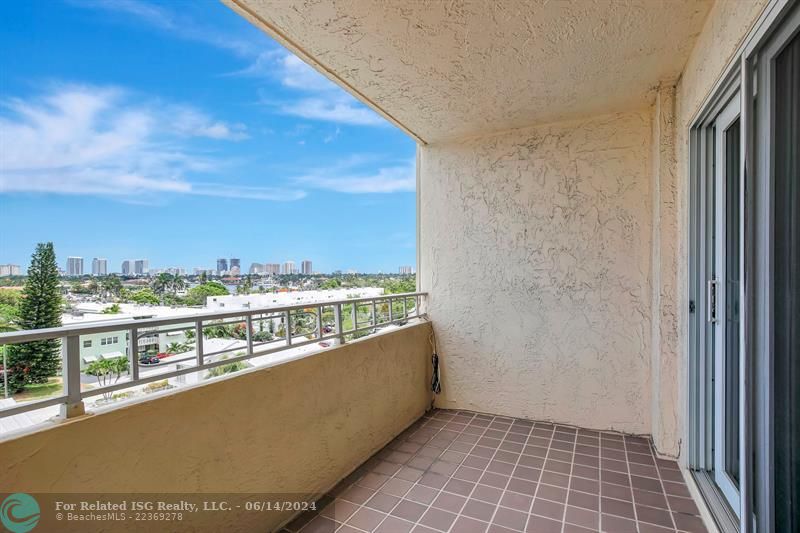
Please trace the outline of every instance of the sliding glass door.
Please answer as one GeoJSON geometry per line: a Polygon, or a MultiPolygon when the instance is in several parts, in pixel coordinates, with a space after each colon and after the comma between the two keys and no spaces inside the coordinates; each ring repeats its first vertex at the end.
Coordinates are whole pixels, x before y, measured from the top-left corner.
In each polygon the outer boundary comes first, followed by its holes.
{"type": "Polygon", "coordinates": [[[740,310],[741,213],[740,130],[740,99],[737,93],[718,115],[713,126],[714,148],[714,208],[710,224],[713,228],[713,246],[710,250],[712,269],[708,282],[711,294],[709,319],[712,341],[712,353],[708,354],[713,362],[713,464],[714,480],[735,512],[739,507],[739,464],[740,460],[739,385],[740,337],[741,333],[740,310]]]}
{"type": "Polygon", "coordinates": [[[774,214],[772,236],[773,247],[772,290],[772,303],[771,308],[773,341],[774,388],[773,393],[774,419],[775,522],[777,531],[800,531],[800,36],[795,28],[794,35],[782,44],[774,60],[774,100],[773,158],[774,214]]]}
{"type": "Polygon", "coordinates": [[[748,533],[800,532],[800,3],[776,0],[773,10],[746,45],[691,128],[690,273],[688,464],[720,531],[748,533]]]}

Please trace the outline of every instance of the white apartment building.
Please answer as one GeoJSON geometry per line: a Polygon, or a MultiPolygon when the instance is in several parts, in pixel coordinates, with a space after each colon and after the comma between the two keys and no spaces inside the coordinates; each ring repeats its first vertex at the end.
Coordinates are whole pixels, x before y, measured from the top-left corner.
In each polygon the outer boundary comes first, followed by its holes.
{"type": "Polygon", "coordinates": [[[67,263],[66,274],[69,276],[83,276],[83,258],[76,256],[71,256],[67,258],[67,263]]]}
{"type": "Polygon", "coordinates": [[[224,309],[253,308],[262,308],[341,300],[353,298],[375,297],[384,294],[384,288],[367,287],[365,288],[357,288],[322,290],[286,292],[263,294],[237,295],[213,296],[207,298],[206,305],[209,311],[224,309]]]}
{"type": "Polygon", "coordinates": [[[141,276],[149,274],[149,261],[146,259],[138,259],[134,261],[134,275],[141,275],[141,276]]]}
{"type": "Polygon", "coordinates": [[[21,270],[19,265],[9,264],[0,265],[0,277],[11,276],[16,276],[20,275],[21,270]]]}
{"type": "Polygon", "coordinates": [[[309,275],[313,273],[312,262],[309,260],[303,260],[301,263],[301,273],[305,275],[309,275]]]}
{"type": "Polygon", "coordinates": [[[93,258],[92,263],[92,276],[103,276],[107,275],[108,271],[107,266],[107,259],[103,258],[93,258]]]}
{"type": "MultiPolygon", "coordinates": [[[[103,310],[111,304],[85,302],[75,305],[71,313],[62,314],[62,322],[64,326],[135,319],[161,318],[189,316],[200,313],[204,309],[182,308],[175,308],[164,306],[143,306],[123,303],[119,304],[121,312],[116,314],[103,314],[103,310]]],[[[98,360],[127,356],[129,351],[129,340],[125,330],[80,336],[80,363],[82,371],[88,364],[98,360]]],[[[141,331],[137,342],[138,352],[164,352],[169,344],[185,342],[186,336],[181,331],[164,333],[141,331]]],[[[187,323],[187,328],[192,324],[187,323]]]]}
{"type": "Polygon", "coordinates": [[[286,261],[283,266],[282,273],[283,274],[293,274],[297,273],[297,270],[294,262],[292,261],[286,261]]]}

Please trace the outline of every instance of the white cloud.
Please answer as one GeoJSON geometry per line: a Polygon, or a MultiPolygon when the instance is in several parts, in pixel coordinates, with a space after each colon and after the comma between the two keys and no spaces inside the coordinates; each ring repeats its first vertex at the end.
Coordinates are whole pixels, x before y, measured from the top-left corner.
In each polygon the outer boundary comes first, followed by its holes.
{"type": "Polygon", "coordinates": [[[331,133],[324,138],[323,142],[326,144],[332,142],[338,138],[341,132],[340,128],[337,126],[334,132],[331,133]]]}
{"type": "Polygon", "coordinates": [[[320,92],[321,91],[342,91],[339,87],[312,67],[296,56],[291,54],[286,54],[278,58],[281,76],[281,81],[284,86],[306,91],[320,92]]]}
{"type": "MultiPolygon", "coordinates": [[[[236,35],[220,31],[216,28],[204,27],[189,17],[157,5],[136,0],[69,0],[70,4],[77,7],[99,10],[123,15],[127,18],[133,17],[157,29],[168,33],[173,36],[186,40],[201,42],[220,49],[227,50],[241,57],[253,57],[259,54],[264,44],[243,39],[236,35]]],[[[182,9],[187,6],[181,5],[182,9]]]]}
{"type": "Polygon", "coordinates": [[[373,171],[358,170],[359,157],[332,166],[327,169],[321,169],[309,174],[294,178],[298,184],[306,187],[355,194],[409,192],[414,192],[416,187],[416,177],[414,164],[379,168],[373,171]]]}
{"type": "Polygon", "coordinates": [[[133,102],[134,96],[118,88],[71,85],[55,86],[41,98],[33,100],[10,99],[0,103],[5,111],[0,118],[0,192],[21,192],[96,195],[124,198],[170,193],[265,200],[295,200],[306,195],[303,191],[264,187],[245,187],[222,183],[194,183],[188,178],[194,173],[207,173],[218,169],[226,163],[192,149],[188,143],[194,137],[235,140],[247,135],[244,126],[217,121],[198,110],[185,106],[133,102]]]}
{"type": "Polygon", "coordinates": [[[271,92],[261,99],[261,103],[275,109],[278,113],[312,120],[359,126],[383,126],[388,124],[385,119],[297,57],[288,53],[264,52],[249,67],[232,74],[259,77],[277,80],[285,87],[302,94],[293,99],[276,99],[271,92]]]}
{"type": "Polygon", "coordinates": [[[282,104],[279,108],[283,113],[311,120],[320,120],[343,124],[363,126],[376,126],[385,125],[386,121],[373,111],[363,106],[347,95],[336,95],[325,98],[318,97],[312,98],[301,98],[294,102],[282,104]]]}
{"type": "Polygon", "coordinates": [[[199,42],[230,52],[239,57],[251,61],[248,67],[230,74],[258,77],[279,81],[283,86],[307,94],[295,100],[277,103],[276,108],[279,113],[314,120],[360,126],[380,126],[388,124],[384,119],[296,56],[283,50],[268,46],[268,41],[259,39],[247,40],[235,34],[227,33],[216,28],[204,26],[183,12],[136,0],[69,0],[72,5],[133,17],[159,30],[181,39],[199,42]]]}
{"type": "Polygon", "coordinates": [[[169,125],[176,133],[186,136],[194,136],[225,140],[241,140],[249,138],[245,125],[240,123],[230,124],[214,120],[198,110],[186,107],[177,106],[167,109],[165,114],[169,115],[169,125]]]}

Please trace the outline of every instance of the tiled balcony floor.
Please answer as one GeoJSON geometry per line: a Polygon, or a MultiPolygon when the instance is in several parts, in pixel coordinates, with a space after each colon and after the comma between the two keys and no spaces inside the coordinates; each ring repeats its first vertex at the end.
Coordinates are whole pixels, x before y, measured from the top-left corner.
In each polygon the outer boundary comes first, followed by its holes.
{"type": "Polygon", "coordinates": [[[287,527],[288,532],[359,532],[518,532],[561,533],[602,531],[613,533],[699,532],[705,530],[676,463],[655,458],[649,439],[469,412],[436,410],[429,413],[358,469],[320,502],[321,510],[301,516],[287,527]]]}

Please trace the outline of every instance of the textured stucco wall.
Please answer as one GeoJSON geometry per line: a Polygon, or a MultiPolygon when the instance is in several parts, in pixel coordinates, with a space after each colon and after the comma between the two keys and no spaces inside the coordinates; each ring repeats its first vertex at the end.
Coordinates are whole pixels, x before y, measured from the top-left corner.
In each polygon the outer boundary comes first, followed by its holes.
{"type": "MultiPolygon", "coordinates": [[[[271,368],[252,371],[153,400],[64,423],[45,430],[0,443],[0,492],[161,493],[266,493],[290,495],[294,498],[327,490],[424,413],[430,402],[429,383],[430,325],[425,323],[378,335],[271,368]]],[[[187,521],[169,524],[172,531],[271,531],[292,513],[248,513],[236,513],[236,521],[224,513],[189,515],[187,521]]],[[[114,530],[104,523],[45,524],[46,512],[38,529],[45,531],[75,531],[114,530]]],[[[126,523],[116,530],[153,530],[153,522],[126,523]]]]}
{"type": "Polygon", "coordinates": [[[618,114],[511,131],[501,134],[420,148],[420,284],[430,294],[428,311],[437,332],[442,360],[443,393],[437,405],[639,433],[651,432],[650,357],[651,267],[650,115],[649,111],[618,114]]]}
{"type": "Polygon", "coordinates": [[[675,82],[662,82],[656,92],[652,120],[651,168],[653,216],[652,220],[651,321],[651,338],[652,434],[655,447],[662,455],[677,456],[680,449],[678,382],[680,373],[677,297],[678,274],[682,264],[678,252],[678,210],[675,139],[676,135],[675,114],[675,82]]]}
{"type": "Polygon", "coordinates": [[[434,143],[538,124],[648,107],[652,100],[651,89],[661,78],[677,78],[712,2],[708,0],[549,1],[545,0],[374,1],[354,0],[222,0],[260,28],[424,142],[434,143]]]}
{"type": "MultiPolygon", "coordinates": [[[[689,134],[692,121],[699,111],[704,100],[712,91],[715,83],[724,75],[724,70],[756,21],[768,3],[768,0],[717,0],[709,13],[677,85],[675,113],[676,131],[676,183],[678,194],[678,253],[681,263],[678,273],[677,309],[678,313],[679,357],[680,366],[679,376],[674,385],[680,404],[677,410],[679,431],[685,439],[687,404],[688,325],[689,321],[688,276],[689,194],[689,134]]],[[[685,462],[685,453],[681,458],[685,462]]]]}

